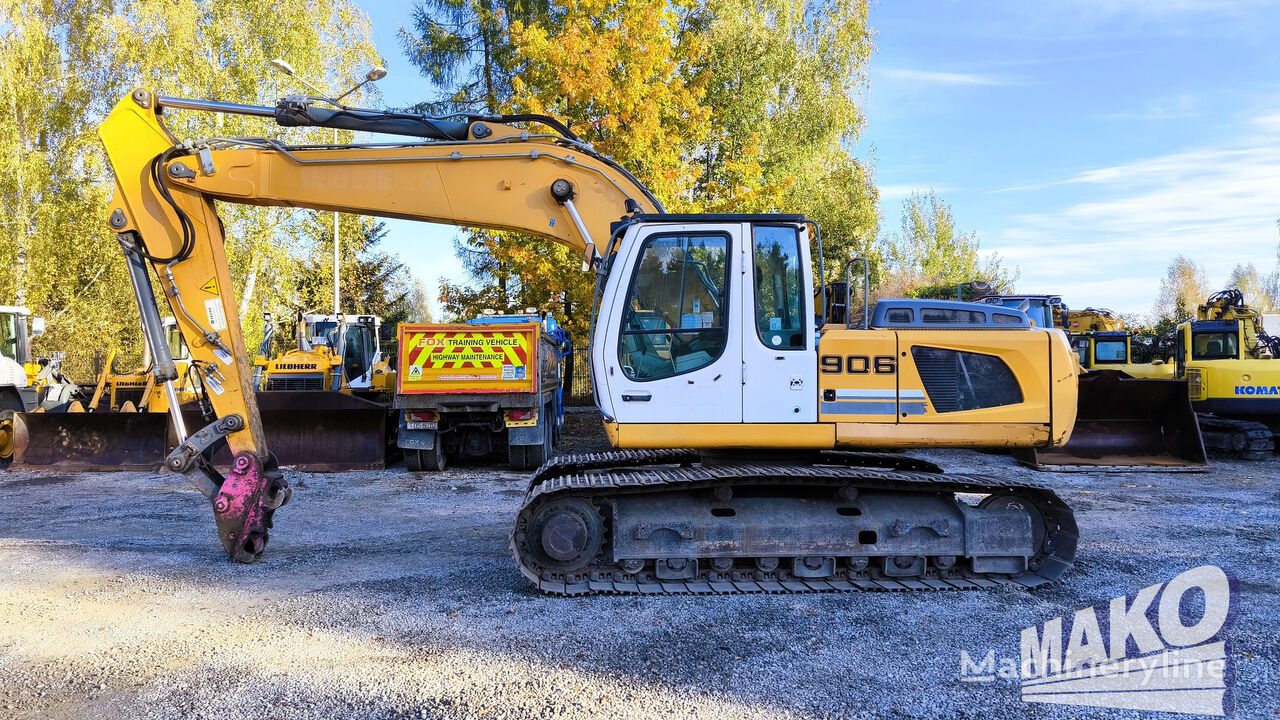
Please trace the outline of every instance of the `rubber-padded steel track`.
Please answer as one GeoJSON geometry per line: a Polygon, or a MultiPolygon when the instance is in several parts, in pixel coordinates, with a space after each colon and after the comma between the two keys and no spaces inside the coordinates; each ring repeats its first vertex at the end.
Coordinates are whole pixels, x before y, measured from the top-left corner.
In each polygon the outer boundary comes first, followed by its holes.
{"type": "Polygon", "coordinates": [[[1198,418],[1205,447],[1212,454],[1217,456],[1252,461],[1266,460],[1274,456],[1275,446],[1273,434],[1268,426],[1260,422],[1225,418],[1214,415],[1200,414],[1198,418]]]}
{"type": "Polygon", "coordinates": [[[704,593],[858,591],[911,591],[992,588],[1033,588],[1059,579],[1074,560],[1078,533],[1072,510],[1047,486],[1026,482],[1001,482],[978,476],[848,466],[857,454],[823,453],[815,464],[722,463],[699,464],[699,454],[686,450],[640,450],[559,456],[538,469],[516,520],[510,545],[522,574],[544,592],[567,595],[594,593],[704,593]],[[700,567],[698,576],[680,580],[658,579],[645,572],[630,574],[612,561],[604,547],[587,566],[567,573],[544,569],[529,546],[530,519],[541,504],[565,498],[600,504],[623,495],[705,490],[716,487],[781,486],[797,488],[854,486],[859,489],[934,497],[947,493],[1008,494],[1037,508],[1044,521],[1044,539],[1038,553],[1029,559],[1027,571],[1010,574],[978,574],[960,564],[946,570],[931,566],[918,577],[886,577],[872,566],[857,570],[843,567],[823,579],[795,577],[784,570],[764,572],[741,567],[752,558],[737,557],[732,571],[718,572],[700,567]]]}

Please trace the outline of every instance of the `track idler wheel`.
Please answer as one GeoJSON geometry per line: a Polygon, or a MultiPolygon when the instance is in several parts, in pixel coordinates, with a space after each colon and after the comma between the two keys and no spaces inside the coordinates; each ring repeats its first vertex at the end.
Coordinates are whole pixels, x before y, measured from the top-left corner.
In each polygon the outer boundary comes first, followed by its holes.
{"type": "Polygon", "coordinates": [[[257,561],[265,549],[274,511],[285,504],[292,494],[280,470],[275,467],[274,459],[266,467],[253,453],[241,452],[234,457],[231,470],[213,501],[217,527],[224,549],[234,561],[249,563],[257,561]]]}
{"type": "Polygon", "coordinates": [[[999,494],[988,496],[979,503],[979,508],[1011,509],[1023,511],[1028,517],[1031,525],[1033,554],[1028,560],[1028,566],[1030,570],[1035,571],[1040,570],[1043,560],[1052,549],[1046,545],[1046,537],[1047,533],[1045,517],[1035,505],[1026,499],[1014,495],[999,494]]]}
{"type": "Polygon", "coordinates": [[[531,553],[544,568],[555,571],[575,571],[587,567],[599,553],[604,543],[604,533],[603,522],[597,509],[583,498],[565,498],[550,502],[535,511],[529,521],[524,540],[531,553]]]}

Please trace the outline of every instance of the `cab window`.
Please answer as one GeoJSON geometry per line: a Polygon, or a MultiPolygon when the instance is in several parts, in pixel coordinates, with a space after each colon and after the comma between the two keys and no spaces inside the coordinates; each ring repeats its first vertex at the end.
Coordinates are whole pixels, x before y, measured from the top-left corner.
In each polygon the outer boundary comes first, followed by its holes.
{"type": "Polygon", "coordinates": [[[654,235],[646,239],[640,251],[639,262],[631,283],[622,323],[619,354],[624,374],[632,380],[653,380],[693,371],[709,365],[722,355],[727,343],[726,315],[729,239],[726,234],[689,234],[685,235],[654,235]]]}
{"type": "Polygon", "coordinates": [[[1125,363],[1127,359],[1126,357],[1125,342],[1122,340],[1107,340],[1095,342],[1095,358],[1098,363],[1125,363]]]}
{"type": "Polygon", "coordinates": [[[986,317],[982,312],[965,310],[942,308],[927,308],[921,308],[921,322],[927,323],[964,324],[980,325],[985,324],[986,317]]]}
{"type": "Polygon", "coordinates": [[[0,314],[0,355],[11,360],[18,361],[19,330],[16,316],[11,314],[0,314]]]}
{"type": "Polygon", "coordinates": [[[1088,368],[1089,364],[1088,354],[1089,342],[1087,338],[1081,337],[1072,339],[1072,346],[1079,358],[1080,364],[1088,368]]]}
{"type": "Polygon", "coordinates": [[[758,337],[764,345],[772,349],[788,350],[805,348],[804,309],[801,282],[799,231],[796,227],[776,226],[758,226],[754,228],[755,311],[758,337]]]}
{"type": "Polygon", "coordinates": [[[1234,359],[1238,357],[1237,340],[1236,334],[1232,332],[1205,332],[1193,334],[1193,359],[1199,360],[1222,359],[1234,359]]]}
{"type": "Polygon", "coordinates": [[[345,344],[344,353],[344,367],[348,381],[357,379],[365,375],[369,368],[368,362],[370,358],[372,345],[369,328],[361,325],[348,325],[344,335],[345,344]]]}

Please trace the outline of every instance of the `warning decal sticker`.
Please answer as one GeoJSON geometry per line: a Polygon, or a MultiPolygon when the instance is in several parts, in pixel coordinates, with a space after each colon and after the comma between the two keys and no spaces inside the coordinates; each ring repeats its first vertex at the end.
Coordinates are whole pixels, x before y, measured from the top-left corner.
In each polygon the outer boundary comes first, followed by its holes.
{"type": "Polygon", "coordinates": [[[218,295],[219,293],[216,276],[209,279],[205,284],[200,287],[201,290],[214,295],[218,295]]]}
{"type": "Polygon", "coordinates": [[[516,373],[505,368],[525,368],[529,358],[528,335],[523,333],[448,331],[431,333],[415,333],[409,337],[408,362],[411,377],[415,368],[447,369],[480,368],[502,369],[504,377],[524,377],[524,371],[516,373]]]}

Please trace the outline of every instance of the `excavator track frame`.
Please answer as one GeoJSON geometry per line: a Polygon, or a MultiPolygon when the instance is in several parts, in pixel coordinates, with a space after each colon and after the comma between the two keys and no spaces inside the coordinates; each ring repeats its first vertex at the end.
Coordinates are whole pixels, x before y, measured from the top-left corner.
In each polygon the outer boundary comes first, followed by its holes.
{"type": "Polygon", "coordinates": [[[1275,435],[1269,425],[1261,422],[1231,418],[1227,418],[1201,412],[1198,416],[1198,421],[1206,449],[1210,454],[1221,457],[1249,461],[1262,461],[1273,457],[1276,449],[1275,435]]]}
{"type": "MultiPolygon", "coordinates": [[[[751,463],[695,465],[696,453],[677,451],[621,451],[580,456],[563,456],[539,469],[517,516],[510,546],[521,573],[541,591],[556,595],[605,594],[709,594],[750,592],[913,591],[995,588],[1032,589],[1058,580],[1074,560],[1079,533],[1072,511],[1050,488],[1039,484],[1002,482],[971,475],[861,467],[840,462],[820,465],[751,463]],[[784,487],[792,491],[851,495],[849,502],[865,491],[899,501],[905,498],[936,504],[954,500],[956,493],[986,494],[985,503],[1006,498],[1035,507],[1043,526],[1036,541],[1036,520],[1031,520],[1034,549],[1021,572],[982,572],[972,570],[961,557],[945,568],[922,556],[910,560],[925,563],[894,578],[886,566],[897,558],[868,554],[864,566],[856,567],[847,556],[793,557],[793,571],[786,570],[786,557],[771,559],[783,562],[767,570],[771,558],[735,555],[726,566],[722,558],[680,558],[695,561],[691,577],[660,577],[657,563],[667,561],[657,557],[629,567],[608,557],[610,542],[617,539],[611,524],[614,499],[625,496],[662,498],[708,492],[727,501],[736,489],[784,487]],[[537,546],[538,510],[559,501],[567,514],[579,516],[583,529],[600,532],[601,542],[588,539],[583,547],[594,547],[594,555],[579,568],[560,569],[537,546]],[[601,510],[598,529],[585,508],[601,510]],[[813,559],[811,573],[799,569],[813,559]],[[885,571],[875,568],[877,559],[886,564],[885,571]]],[[[945,518],[918,527],[935,527],[934,534],[951,536],[945,518]]],[[[697,528],[655,527],[653,531],[685,532],[691,540],[697,528]]],[[[572,519],[568,525],[576,529],[580,522],[572,519]]]]}

